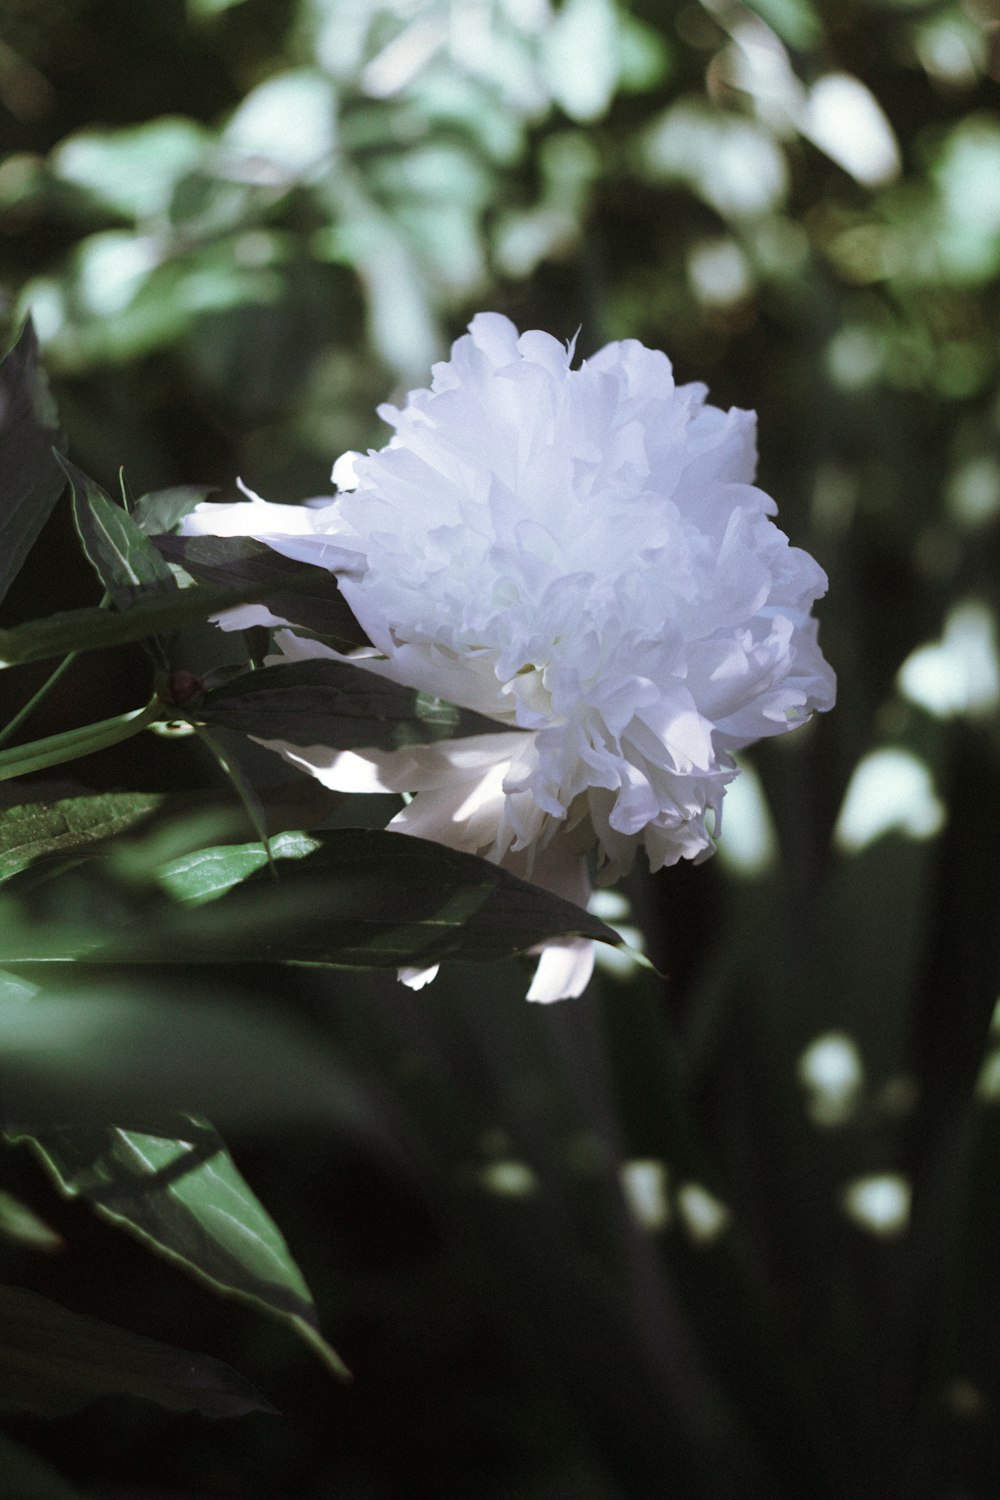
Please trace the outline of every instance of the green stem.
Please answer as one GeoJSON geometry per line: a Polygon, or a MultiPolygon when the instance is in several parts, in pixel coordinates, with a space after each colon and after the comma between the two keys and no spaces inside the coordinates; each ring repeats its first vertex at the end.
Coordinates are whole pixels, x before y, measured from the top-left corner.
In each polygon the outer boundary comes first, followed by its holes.
{"type": "Polygon", "coordinates": [[[47,695],[56,685],[75,660],[78,654],[74,652],[67,655],[30,699],[0,731],[0,747],[13,736],[34,712],[47,695]]]}
{"type": "MultiPolygon", "coordinates": [[[[68,653],[31,698],[0,731],[0,747],[12,738],[35,711],[49,693],[58,683],[80,654],[77,650],[68,653]]],[[[105,591],[98,607],[106,608],[110,602],[110,594],[105,591]]]]}
{"type": "Polygon", "coordinates": [[[238,795],[244,809],[262,844],[270,873],[273,878],[278,878],[278,870],[271,853],[270,842],[262,809],[256,793],[239,766],[226,751],[220,741],[205,725],[195,723],[194,728],[196,734],[213,756],[238,795]]]}
{"type": "Polygon", "coordinates": [[[22,776],[56,765],[83,757],[132,737],[163,716],[163,705],[155,695],[145,707],[86,726],[0,752],[0,781],[22,776]]]}

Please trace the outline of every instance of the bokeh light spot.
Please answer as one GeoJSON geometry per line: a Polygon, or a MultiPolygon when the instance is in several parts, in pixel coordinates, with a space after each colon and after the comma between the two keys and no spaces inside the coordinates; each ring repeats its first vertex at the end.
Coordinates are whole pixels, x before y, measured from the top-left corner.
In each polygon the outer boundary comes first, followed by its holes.
{"type": "Polygon", "coordinates": [[[937,796],[931,774],[925,763],[911,751],[899,748],[886,748],[871,752],[858,763],[850,781],[834,832],[834,844],[844,852],[857,853],[891,831],[899,832],[915,840],[931,839],[942,829],[946,820],[946,808],[937,796]]]}

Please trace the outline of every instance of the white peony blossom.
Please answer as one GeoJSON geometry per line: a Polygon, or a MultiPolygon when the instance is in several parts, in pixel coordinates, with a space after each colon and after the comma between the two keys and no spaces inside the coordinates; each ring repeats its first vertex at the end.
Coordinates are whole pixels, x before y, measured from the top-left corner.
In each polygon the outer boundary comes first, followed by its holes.
{"type": "MultiPolygon", "coordinates": [[[[331,503],[292,508],[263,502],[200,506],[187,530],[255,536],[286,556],[335,569],[349,604],[378,651],[362,665],[486,715],[515,730],[388,752],[277,747],[331,787],[416,793],[389,827],[482,855],[581,904],[588,900],[590,855],[601,884],[619,877],[642,844],[653,869],[712,853],[726,786],[737,773],[731,753],[762,737],[785,733],[834,702],[834,676],[819,650],[811,606],[827,589],[823,570],[774,526],[775,502],[755,486],[755,414],[710,406],[703,385],[676,386],[667,357],[634,341],[614,342],[573,370],[573,349],[538,330],[522,334],[500,314],[479,314],[434,373],[431,388],[411,392],[402,408],[379,408],[395,432],[384,449],[341,457],[332,474],[341,492],[331,503]]],[[[583,991],[593,962],[590,943],[566,939],[547,947],[529,996],[543,1000],[583,991]]],[[[335,653],[285,631],[277,638],[289,658],[335,653]]]]}

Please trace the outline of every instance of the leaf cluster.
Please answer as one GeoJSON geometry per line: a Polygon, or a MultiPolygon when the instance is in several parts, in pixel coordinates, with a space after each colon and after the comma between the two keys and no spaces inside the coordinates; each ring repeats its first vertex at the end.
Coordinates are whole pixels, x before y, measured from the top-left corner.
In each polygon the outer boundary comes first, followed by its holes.
{"type": "MultiPolygon", "coordinates": [[[[116,502],[51,446],[56,430],[30,323],[0,367],[0,530],[5,546],[2,588],[9,587],[68,479],[75,533],[105,593],[101,605],[31,620],[0,631],[0,655],[8,669],[68,653],[61,668],[96,651],[140,641],[149,659],[152,695],[146,709],[0,751],[0,775],[13,783],[10,803],[0,814],[0,1126],[8,1145],[27,1144],[57,1187],[212,1288],[283,1320],[342,1377],[347,1370],[321,1334],[313,1300],[282,1236],[240,1173],[208,1116],[227,1121],[309,1119],[372,1135],[367,1111],[331,1055],[317,1054],[280,1013],[264,1018],[207,990],[199,1003],[171,972],[224,974],[235,965],[424,968],[449,958],[508,958],[560,933],[617,941],[616,933],[590,914],[475,857],[369,828],[305,831],[287,824],[277,802],[263,800],[218,735],[246,744],[250,735],[347,749],[408,743],[497,726],[393,684],[347,660],[227,669],[199,678],[175,667],[186,627],[226,608],[254,603],[339,650],[368,645],[330,574],[289,562],[255,542],[174,538],[166,532],[205,492],[187,487],[116,502]],[[89,754],[181,714],[192,723],[235,786],[240,801],[226,808],[216,797],[124,792],[45,798],[26,775],[89,754]]],[[[218,1362],[127,1333],[16,1287],[0,1288],[0,1402],[6,1411],[61,1415],[105,1394],[136,1394],[174,1410],[229,1417],[270,1406],[246,1381],[218,1362]]],[[[8,1195],[0,1203],[0,1241],[46,1250],[59,1242],[27,1207],[8,1195]]],[[[22,734],[39,694],[5,731],[22,734]]]]}

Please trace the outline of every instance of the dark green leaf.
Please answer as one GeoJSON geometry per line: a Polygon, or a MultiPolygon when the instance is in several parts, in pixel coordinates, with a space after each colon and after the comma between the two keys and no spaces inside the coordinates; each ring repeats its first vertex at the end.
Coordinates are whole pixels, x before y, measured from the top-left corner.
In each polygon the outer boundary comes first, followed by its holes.
{"type": "Polygon", "coordinates": [[[204,958],[216,950],[230,921],[237,921],[260,957],[368,965],[396,965],[455,956],[489,959],[510,955],[556,935],[576,934],[618,943],[617,934],[576,905],[515,877],[488,861],[428,841],[375,830],[345,830],[322,836],[319,850],[287,867],[278,883],[252,880],[218,902],[186,914],[182,943],[190,942],[204,958]]]}
{"type": "Polygon", "coordinates": [[[195,1411],[210,1417],[236,1417],[250,1412],[275,1410],[244,1378],[219,1361],[156,1342],[68,1310],[33,1293],[18,1288],[0,1287],[0,1405],[8,1410],[52,1417],[77,1411],[99,1397],[112,1394],[138,1396],[175,1411],[195,1411]]]}
{"type": "Polygon", "coordinates": [[[74,520],[86,554],[105,589],[117,608],[126,609],[141,595],[150,592],[176,593],[179,586],[173,574],[158,552],[123,506],[114,503],[99,485],[66,460],[62,460],[62,466],[72,486],[74,520]]]}
{"type": "Polygon", "coordinates": [[[504,732],[505,725],[406,688],[358,665],[319,659],[275,666],[245,674],[208,693],[197,707],[197,717],[220,727],[242,731],[260,740],[284,740],[300,746],[319,744],[344,750],[362,747],[395,748],[406,743],[423,743],[447,737],[504,732]]]}
{"type": "Polygon", "coordinates": [[[53,445],[62,446],[57,416],[39,360],[37,338],[29,320],[16,343],[0,363],[0,602],[7,592],[64,487],[65,480],[53,453],[53,445]]]}
{"type": "Polygon", "coordinates": [[[14,807],[0,814],[0,881],[5,880],[44,855],[67,852],[121,833],[147,818],[163,804],[164,798],[157,794],[131,793],[109,793],[98,796],[67,799],[52,803],[33,803],[14,807]]]}
{"type": "Polygon", "coordinates": [[[178,1122],[184,1138],[173,1139],[111,1127],[60,1128],[21,1136],[38,1152],[60,1191],[69,1197],[82,1196],[108,1221],[133,1233],[151,1248],[212,1288],[287,1322],[340,1376],[346,1373],[341,1360],[322,1338],[312,1298],[282,1235],[238,1171],[219,1135],[209,1125],[189,1119],[178,1122]]]}
{"type": "Polygon", "coordinates": [[[318,835],[319,847],[312,854],[283,863],[278,881],[258,874],[216,900],[195,907],[157,906],[154,920],[147,898],[116,883],[113,868],[80,867],[44,882],[28,911],[11,901],[0,907],[0,962],[15,964],[59,957],[102,962],[171,963],[300,962],[369,967],[432,964],[447,958],[491,960],[522,952],[549,938],[573,934],[619,944],[615,931],[578,906],[514,876],[486,860],[427,841],[385,831],[350,829],[318,835]]]}
{"type": "Polygon", "coordinates": [[[487,861],[423,840],[374,830],[345,830],[323,836],[317,851],[284,867],[277,882],[258,876],[212,904],[186,912],[167,913],[156,929],[110,937],[102,956],[216,962],[244,958],[357,965],[396,966],[451,957],[494,959],[523,951],[549,937],[571,933],[619,942],[612,930],[574,904],[519,879],[487,861]]]}
{"type": "Polygon", "coordinates": [[[190,537],[158,536],[154,542],[166,558],[182,565],[193,578],[202,583],[263,585],[264,590],[253,597],[266,601],[274,616],[325,640],[340,650],[352,650],[370,643],[340,592],[333,572],[283,557],[261,542],[245,537],[190,537]]]}
{"type": "Polygon", "coordinates": [[[141,596],[127,610],[120,613],[94,608],[69,611],[27,622],[12,629],[0,630],[0,667],[18,665],[65,654],[72,651],[90,651],[140,640],[155,633],[184,626],[245,603],[258,602],[271,594],[270,585],[248,581],[242,584],[194,587],[169,595],[154,594],[141,596]]]}
{"type": "Polygon", "coordinates": [[[293,1027],[277,1007],[263,1014],[189,982],[182,987],[153,986],[151,977],[131,987],[92,977],[90,987],[71,981],[80,975],[67,967],[44,971],[49,989],[0,970],[0,1019],[4,1030],[0,1056],[0,1099],[5,1117],[0,1129],[16,1124],[32,1135],[55,1123],[112,1118],[125,1129],[172,1137],[177,1134],[177,1115],[211,1116],[224,1124],[258,1129],[275,1122],[322,1122],[354,1134],[372,1134],[370,1114],[338,1064],[311,1036],[293,1027]]]}
{"type": "Polygon", "coordinates": [[[65,1482],[60,1475],[38,1456],[0,1433],[0,1469],[5,1487],[0,1493],[10,1500],[59,1500],[84,1500],[82,1493],[65,1482]]]}

